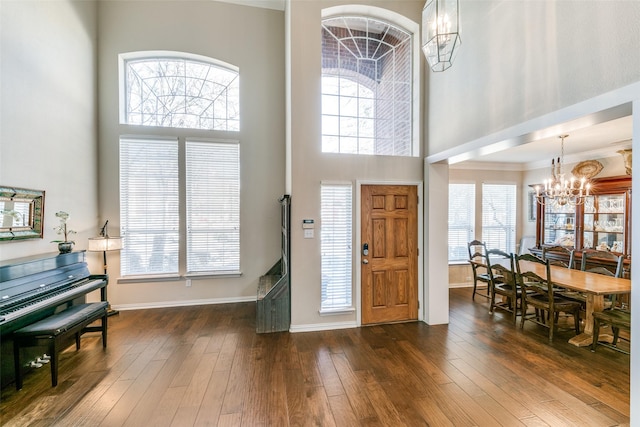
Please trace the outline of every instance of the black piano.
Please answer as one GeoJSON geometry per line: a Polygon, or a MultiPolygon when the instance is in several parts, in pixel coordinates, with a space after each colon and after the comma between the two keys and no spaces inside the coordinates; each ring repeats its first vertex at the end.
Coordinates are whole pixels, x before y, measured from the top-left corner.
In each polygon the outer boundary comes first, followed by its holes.
{"type": "MultiPolygon", "coordinates": [[[[106,274],[90,275],[83,250],[64,254],[46,254],[0,262],[0,372],[1,388],[14,381],[15,375],[13,361],[13,347],[12,332],[67,308],[72,305],[84,303],[87,293],[100,289],[102,301],[106,301],[106,287],[108,280],[106,274]]],[[[44,348],[26,348],[22,360],[34,360],[46,352],[44,348]]]]}

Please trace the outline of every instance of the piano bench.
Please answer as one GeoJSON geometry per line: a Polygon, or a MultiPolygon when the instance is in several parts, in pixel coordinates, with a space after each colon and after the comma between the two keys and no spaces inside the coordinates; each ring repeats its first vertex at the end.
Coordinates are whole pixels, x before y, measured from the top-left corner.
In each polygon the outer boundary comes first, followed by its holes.
{"type": "Polygon", "coordinates": [[[14,355],[16,386],[17,391],[22,388],[22,369],[20,357],[20,348],[40,345],[44,342],[48,344],[48,355],[50,355],[52,387],[57,385],[58,369],[58,353],[66,347],[61,346],[71,336],[75,336],[76,350],[80,350],[80,337],[83,332],[101,331],[103,348],[107,347],[107,312],[108,302],[102,301],[100,302],[74,305],[60,312],[17,330],[13,333],[14,339],[14,355]],[[91,327],[87,326],[101,318],[101,327],[91,327]]]}

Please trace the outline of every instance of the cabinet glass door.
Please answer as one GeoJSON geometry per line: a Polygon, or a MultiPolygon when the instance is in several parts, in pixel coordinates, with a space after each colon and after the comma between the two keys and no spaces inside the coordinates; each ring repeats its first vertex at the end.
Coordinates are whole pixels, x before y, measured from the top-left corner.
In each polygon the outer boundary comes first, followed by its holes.
{"type": "Polygon", "coordinates": [[[547,202],[544,207],[544,232],[543,243],[547,245],[575,246],[575,206],[568,204],[562,206],[552,202],[547,202]]]}
{"type": "Polygon", "coordinates": [[[624,252],[625,199],[625,194],[616,194],[612,195],[601,195],[588,197],[584,205],[584,221],[583,248],[594,248],[600,250],[609,250],[613,252],[624,252]]]}

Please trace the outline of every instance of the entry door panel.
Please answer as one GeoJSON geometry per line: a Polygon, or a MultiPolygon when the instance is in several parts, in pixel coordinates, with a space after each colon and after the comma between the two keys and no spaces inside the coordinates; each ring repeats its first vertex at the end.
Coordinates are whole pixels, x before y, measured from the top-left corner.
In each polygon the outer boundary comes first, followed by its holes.
{"type": "Polygon", "coordinates": [[[362,324],[368,324],[415,320],[418,314],[417,299],[417,186],[376,186],[364,185],[361,190],[362,200],[361,236],[362,280],[362,324]]]}

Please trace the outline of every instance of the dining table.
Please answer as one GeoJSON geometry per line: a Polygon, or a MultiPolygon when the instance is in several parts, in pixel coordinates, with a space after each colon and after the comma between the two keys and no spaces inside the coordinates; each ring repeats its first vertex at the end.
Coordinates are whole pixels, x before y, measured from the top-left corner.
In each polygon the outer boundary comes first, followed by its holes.
{"type": "MultiPolygon", "coordinates": [[[[604,296],[606,295],[631,293],[631,279],[618,278],[591,272],[582,271],[559,266],[551,265],[550,269],[551,281],[557,286],[584,294],[586,298],[586,315],[583,332],[570,339],[569,343],[579,347],[590,346],[593,340],[593,311],[603,311],[605,307],[604,296]]],[[[528,261],[520,261],[520,271],[532,271],[542,277],[546,277],[545,264],[528,261]]]]}

